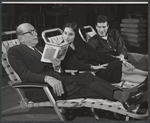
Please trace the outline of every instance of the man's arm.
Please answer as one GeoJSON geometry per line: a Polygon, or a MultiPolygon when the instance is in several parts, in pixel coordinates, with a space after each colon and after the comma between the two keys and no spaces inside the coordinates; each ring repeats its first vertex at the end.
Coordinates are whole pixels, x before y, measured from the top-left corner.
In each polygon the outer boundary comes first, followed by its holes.
{"type": "Polygon", "coordinates": [[[125,57],[126,59],[128,52],[123,39],[121,35],[120,35],[118,31],[116,31],[117,42],[117,46],[118,54],[122,57],[121,55],[123,55],[124,59],[125,57]]]}
{"type": "Polygon", "coordinates": [[[19,76],[23,82],[40,83],[45,82],[49,84],[53,89],[54,93],[58,95],[56,96],[60,96],[64,93],[61,81],[56,79],[55,78],[48,75],[40,74],[40,73],[38,74],[33,72],[28,68],[23,60],[23,59],[20,54],[17,50],[18,49],[11,48],[8,52],[8,58],[10,63],[12,67],[19,76]]]}
{"type": "Polygon", "coordinates": [[[94,48],[95,49],[100,50],[98,49],[97,48],[98,44],[97,43],[97,39],[96,35],[92,37],[91,37],[88,42],[88,44],[94,48]]]}
{"type": "Polygon", "coordinates": [[[90,60],[100,61],[98,62],[103,63],[108,63],[114,61],[119,59],[117,58],[116,58],[110,55],[111,54],[104,53],[100,51],[98,51],[88,44],[86,44],[86,48],[89,55],[90,60]]]}
{"type": "Polygon", "coordinates": [[[45,75],[39,74],[33,72],[28,68],[26,64],[23,60],[22,56],[21,55],[17,49],[16,49],[12,47],[12,49],[11,47],[8,51],[8,57],[10,64],[15,71],[19,76],[23,82],[36,82],[40,83],[45,81],[44,80],[45,75]]]}

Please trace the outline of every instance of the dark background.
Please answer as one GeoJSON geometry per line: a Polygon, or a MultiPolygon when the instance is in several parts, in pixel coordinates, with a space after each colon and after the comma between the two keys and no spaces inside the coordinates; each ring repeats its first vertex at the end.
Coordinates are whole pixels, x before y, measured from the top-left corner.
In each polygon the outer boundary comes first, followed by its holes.
{"type": "MultiPolygon", "coordinates": [[[[120,27],[121,21],[122,19],[127,18],[132,15],[142,15],[143,19],[147,19],[148,17],[148,4],[92,4],[63,4],[56,4],[52,3],[48,4],[26,4],[22,3],[24,4],[2,4],[2,31],[6,31],[15,30],[18,25],[23,22],[19,21],[21,14],[25,13],[29,13],[30,15],[30,23],[34,26],[35,26],[34,15],[37,11],[43,13],[45,20],[45,27],[42,29],[57,28],[55,27],[62,28],[65,23],[69,21],[73,21],[77,23],[79,27],[87,25],[92,25],[95,29],[95,24],[96,16],[100,14],[107,15],[110,20],[110,28],[112,28],[116,29],[120,31],[120,27]],[[7,14],[9,16],[3,16],[7,14]]],[[[126,45],[128,49],[128,51],[133,52],[135,52],[147,54],[148,52],[148,41],[145,43],[137,43],[139,44],[134,43],[131,47],[131,45],[127,43],[126,45]]],[[[40,35],[42,30],[40,28],[40,33],[38,30],[39,37],[42,36],[40,35]]]]}
{"type": "Polygon", "coordinates": [[[77,22],[78,25],[81,26],[89,24],[93,26],[94,26],[94,22],[97,15],[102,14],[107,15],[112,22],[112,25],[114,25],[114,28],[118,28],[119,30],[119,26],[121,19],[125,18],[129,15],[127,14],[133,13],[144,14],[146,17],[147,19],[148,11],[148,4],[2,4],[2,16],[4,13],[8,13],[10,16],[11,24],[11,28],[13,31],[17,25],[18,27],[19,22],[19,18],[22,13],[30,13],[31,17],[31,24],[35,25],[34,24],[34,19],[33,17],[35,12],[41,12],[44,14],[45,18],[46,26],[56,27],[56,26],[61,28],[64,23],[64,22],[73,21],[77,22]],[[52,15],[48,15],[48,12],[57,12],[58,16],[58,24],[55,23],[56,16],[52,15]]]}

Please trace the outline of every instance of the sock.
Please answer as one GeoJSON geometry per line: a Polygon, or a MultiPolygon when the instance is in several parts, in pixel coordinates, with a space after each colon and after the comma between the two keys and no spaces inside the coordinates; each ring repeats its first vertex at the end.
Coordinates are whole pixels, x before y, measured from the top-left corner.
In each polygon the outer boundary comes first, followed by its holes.
{"type": "Polygon", "coordinates": [[[146,102],[141,103],[137,111],[138,114],[145,114],[147,112],[148,108],[148,101],[144,101],[146,102]]]}

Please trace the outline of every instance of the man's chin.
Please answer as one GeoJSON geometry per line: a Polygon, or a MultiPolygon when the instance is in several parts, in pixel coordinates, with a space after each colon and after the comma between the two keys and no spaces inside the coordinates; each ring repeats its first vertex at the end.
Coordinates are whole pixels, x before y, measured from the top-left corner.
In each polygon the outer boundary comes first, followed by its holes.
{"type": "Polygon", "coordinates": [[[100,37],[105,37],[107,35],[105,34],[99,34],[100,37]]]}
{"type": "Polygon", "coordinates": [[[100,35],[100,37],[105,37],[105,35],[100,35]]]}

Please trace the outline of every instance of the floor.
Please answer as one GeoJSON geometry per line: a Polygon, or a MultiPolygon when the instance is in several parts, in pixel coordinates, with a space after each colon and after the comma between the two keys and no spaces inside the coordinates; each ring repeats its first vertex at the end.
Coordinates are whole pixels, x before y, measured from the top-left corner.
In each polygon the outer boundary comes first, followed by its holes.
{"type": "MultiPolygon", "coordinates": [[[[28,109],[23,109],[8,113],[3,115],[2,117],[2,121],[59,121],[59,119],[55,112],[53,108],[32,108],[28,109]]],[[[2,78],[2,111],[5,111],[3,110],[19,105],[16,103],[20,100],[16,90],[8,85],[9,77],[8,79],[7,75],[3,75],[2,78]]],[[[79,109],[67,110],[67,112],[65,114],[66,120],[71,121],[89,121],[93,122],[94,121],[99,121],[95,119],[90,109],[88,108],[81,108],[79,109]]],[[[122,121],[126,118],[124,116],[118,115],[115,114],[111,112],[107,112],[102,110],[98,110],[96,111],[97,113],[101,117],[100,120],[103,121],[122,121]]]]}

